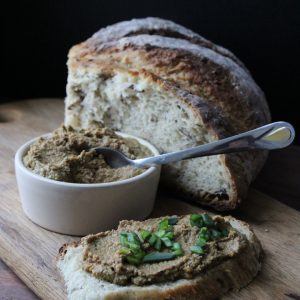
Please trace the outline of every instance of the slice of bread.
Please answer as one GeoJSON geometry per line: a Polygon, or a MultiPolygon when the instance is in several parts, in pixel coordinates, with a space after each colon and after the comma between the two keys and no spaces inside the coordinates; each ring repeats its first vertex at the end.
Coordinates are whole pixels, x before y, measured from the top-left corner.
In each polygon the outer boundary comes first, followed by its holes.
{"type": "Polygon", "coordinates": [[[248,224],[231,217],[224,217],[225,221],[230,223],[233,228],[246,238],[247,246],[241,248],[242,250],[236,253],[229,259],[224,260],[220,263],[209,267],[205,272],[192,279],[180,279],[173,282],[169,282],[144,286],[129,285],[127,286],[121,286],[98,279],[90,275],[91,274],[83,270],[83,250],[84,238],[79,242],[63,246],[60,250],[57,265],[64,279],[68,295],[68,299],[74,300],[89,299],[102,300],[106,299],[113,300],[128,299],[126,300],[137,299],[179,299],[183,300],[187,299],[192,300],[216,299],[230,290],[237,290],[248,284],[257,274],[261,266],[262,249],[260,244],[248,224]]]}
{"type": "MultiPolygon", "coordinates": [[[[103,96],[103,100],[97,104],[95,98],[90,98],[90,103],[86,102],[86,107],[97,110],[97,120],[104,120],[107,127],[119,127],[124,131],[139,136],[144,136],[158,148],[160,152],[169,152],[215,141],[229,135],[230,125],[226,121],[219,117],[219,111],[211,107],[200,97],[187,93],[164,80],[146,71],[138,72],[129,72],[115,69],[113,75],[105,79],[90,78],[90,80],[85,82],[86,91],[91,91],[93,84],[97,86],[103,96]],[[110,118],[106,118],[106,106],[110,106],[110,111],[117,111],[120,113],[111,113],[110,118]],[[124,96],[124,102],[118,102],[124,96]],[[160,99],[159,106],[156,99],[160,99]]],[[[202,203],[223,209],[234,208],[238,198],[246,193],[245,189],[247,176],[235,177],[235,169],[239,167],[240,161],[239,157],[235,155],[228,156],[219,155],[187,160],[165,166],[162,178],[164,183],[183,192],[189,192],[191,197],[195,196],[201,199],[202,203]]],[[[81,120],[89,120],[90,109],[81,110],[81,120]]],[[[103,74],[110,71],[103,70],[103,74]]]]}
{"type": "MultiPolygon", "coordinates": [[[[213,141],[260,126],[270,121],[270,114],[263,94],[247,70],[232,53],[208,41],[187,29],[172,22],[154,18],[148,18],[119,23],[101,30],[85,42],[75,46],[70,50],[68,65],[69,71],[65,112],[65,123],[74,127],[87,127],[92,120],[99,121],[114,129],[139,136],[154,144],[162,152],[174,151],[213,141]],[[201,119],[206,115],[206,123],[201,119]]],[[[249,185],[261,168],[266,158],[266,152],[250,152],[194,159],[168,165],[163,168],[162,180],[173,190],[177,190],[186,197],[221,210],[234,209],[246,195],[249,185]]]]}

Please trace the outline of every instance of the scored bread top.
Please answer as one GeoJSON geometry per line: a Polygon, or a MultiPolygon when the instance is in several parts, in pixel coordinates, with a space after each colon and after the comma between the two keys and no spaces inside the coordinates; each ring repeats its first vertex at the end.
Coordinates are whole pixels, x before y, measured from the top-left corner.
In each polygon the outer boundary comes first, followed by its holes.
{"type": "Polygon", "coordinates": [[[114,24],[101,29],[92,36],[89,40],[91,43],[98,44],[106,43],[115,40],[125,37],[138,35],[145,34],[152,35],[156,35],[168,37],[178,38],[190,41],[191,43],[200,45],[213,50],[225,56],[230,58],[246,70],[246,68],[244,65],[233,53],[226,49],[220,46],[215,44],[189,29],[186,28],[169,20],[165,20],[160,18],[154,17],[149,17],[141,19],[133,19],[129,21],[125,21],[114,24]]]}
{"type": "Polygon", "coordinates": [[[113,69],[116,65],[135,70],[144,69],[173,82],[192,93],[203,97],[215,106],[221,108],[223,114],[232,124],[236,132],[245,131],[270,122],[270,113],[263,93],[246,70],[229,58],[218,53],[211,49],[190,42],[186,40],[162,36],[141,34],[141,35],[127,37],[98,44],[99,40],[91,39],[72,48],[69,54],[69,69],[75,71],[79,68],[85,68],[97,72],[97,66],[110,65],[113,69]]]}

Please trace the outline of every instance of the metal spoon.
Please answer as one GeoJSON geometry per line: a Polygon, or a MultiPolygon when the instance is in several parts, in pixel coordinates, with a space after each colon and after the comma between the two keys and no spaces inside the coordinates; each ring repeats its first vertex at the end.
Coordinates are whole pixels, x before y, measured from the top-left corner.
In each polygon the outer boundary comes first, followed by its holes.
{"type": "Polygon", "coordinates": [[[244,151],[256,149],[261,150],[270,150],[283,148],[288,146],[293,142],[295,135],[295,131],[292,125],[286,122],[274,122],[258,128],[236,135],[214,142],[193,147],[188,149],[167,153],[160,155],[140,159],[132,160],[125,156],[123,153],[113,149],[101,147],[93,148],[97,153],[103,155],[105,160],[111,167],[116,168],[128,165],[139,168],[146,167],[153,165],[162,165],[186,159],[205,156],[227,153],[244,151]]]}

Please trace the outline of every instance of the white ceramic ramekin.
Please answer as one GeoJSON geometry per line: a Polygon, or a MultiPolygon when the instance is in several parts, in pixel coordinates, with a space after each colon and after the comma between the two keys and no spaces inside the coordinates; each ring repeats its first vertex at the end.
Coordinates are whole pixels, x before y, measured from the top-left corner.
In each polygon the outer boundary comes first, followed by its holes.
{"type": "MultiPolygon", "coordinates": [[[[57,181],[46,178],[36,174],[24,166],[22,159],[31,144],[39,138],[37,138],[28,142],[19,148],[15,156],[15,165],[16,175],[22,206],[25,213],[33,222],[45,228],[56,232],[73,235],[85,235],[115,228],[120,220],[125,219],[132,219],[141,220],[147,217],[152,211],[155,200],[160,174],[160,166],[155,166],[151,167],[141,174],[125,180],[108,183],[87,184],[71,183],[57,181]]],[[[117,133],[123,137],[134,138],[140,143],[145,146],[155,155],[160,154],[154,146],[142,139],[123,133],[117,133]]]]}

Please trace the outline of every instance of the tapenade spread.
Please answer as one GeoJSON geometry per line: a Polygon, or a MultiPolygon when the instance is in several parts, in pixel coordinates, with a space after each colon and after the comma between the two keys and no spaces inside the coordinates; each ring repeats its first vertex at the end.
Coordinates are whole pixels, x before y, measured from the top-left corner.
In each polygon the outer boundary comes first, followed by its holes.
{"type": "Polygon", "coordinates": [[[236,231],[220,216],[211,217],[207,214],[194,214],[180,217],[149,219],[143,222],[135,221],[121,221],[117,230],[108,231],[86,237],[83,242],[84,247],[83,258],[83,269],[98,278],[120,285],[136,284],[141,286],[156,283],[174,281],[181,278],[190,279],[204,272],[208,269],[241,253],[247,247],[247,239],[236,231]]]}
{"type": "Polygon", "coordinates": [[[142,173],[146,169],[134,168],[129,166],[118,168],[111,168],[105,161],[103,157],[90,149],[94,147],[107,147],[121,151],[127,156],[132,159],[145,157],[151,155],[150,150],[133,139],[123,138],[110,129],[101,126],[101,124],[94,123],[87,129],[76,130],[69,126],[67,127],[63,125],[52,133],[47,137],[41,138],[31,145],[28,151],[23,158],[24,165],[35,173],[53,180],[76,183],[100,183],[116,181],[130,178],[142,173]]]}

